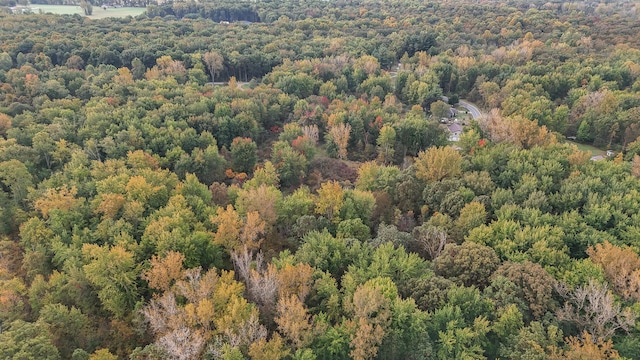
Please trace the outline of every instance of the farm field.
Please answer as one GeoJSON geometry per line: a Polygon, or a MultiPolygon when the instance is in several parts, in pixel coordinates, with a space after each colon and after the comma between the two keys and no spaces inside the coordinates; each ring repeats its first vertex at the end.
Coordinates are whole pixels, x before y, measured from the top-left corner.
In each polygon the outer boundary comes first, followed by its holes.
{"type": "MultiPolygon", "coordinates": [[[[116,17],[137,16],[142,14],[147,8],[135,7],[109,8],[105,10],[98,6],[94,6],[92,15],[87,17],[94,19],[98,19],[112,17],[116,17]]],[[[61,14],[62,15],[67,14],[74,15],[72,14],[84,15],[83,11],[80,6],[66,5],[42,5],[39,4],[31,6],[35,9],[38,9],[45,13],[61,14]]],[[[38,10],[34,10],[35,13],[39,12],[38,10]]]]}

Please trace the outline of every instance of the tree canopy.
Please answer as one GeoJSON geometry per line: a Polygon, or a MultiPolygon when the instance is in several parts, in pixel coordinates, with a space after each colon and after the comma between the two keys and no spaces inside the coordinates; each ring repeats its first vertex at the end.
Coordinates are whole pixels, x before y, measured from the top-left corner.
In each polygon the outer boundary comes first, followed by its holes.
{"type": "Polygon", "coordinates": [[[628,2],[560,3],[516,0],[505,3],[389,1],[229,1],[150,4],[141,17],[97,20],[67,15],[8,13],[12,1],[1,2],[0,57],[0,357],[30,359],[476,359],[640,358],[638,318],[640,295],[640,39],[637,15],[628,2]],[[449,141],[451,129],[462,129],[458,141],[449,141]],[[478,106],[482,115],[467,113],[478,106]]]}

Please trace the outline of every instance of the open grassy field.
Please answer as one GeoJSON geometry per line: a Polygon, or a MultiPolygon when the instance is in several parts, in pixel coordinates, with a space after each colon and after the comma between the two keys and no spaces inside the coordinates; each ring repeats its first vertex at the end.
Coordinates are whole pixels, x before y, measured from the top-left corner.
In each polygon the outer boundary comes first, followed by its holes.
{"type": "Polygon", "coordinates": [[[592,156],[602,155],[606,155],[606,151],[601,150],[595,147],[589,145],[583,144],[576,142],[567,140],[566,142],[577,146],[579,150],[584,151],[590,151],[592,154],[592,156]]]}
{"type": "MultiPolygon", "coordinates": [[[[109,8],[105,10],[97,6],[93,6],[93,14],[88,18],[97,19],[112,17],[116,17],[137,16],[143,13],[147,9],[143,8],[130,7],[114,8],[109,8]]],[[[83,11],[79,6],[67,5],[45,5],[35,4],[31,6],[37,14],[39,11],[35,9],[40,9],[43,13],[66,14],[75,14],[84,15],[83,11]]]]}

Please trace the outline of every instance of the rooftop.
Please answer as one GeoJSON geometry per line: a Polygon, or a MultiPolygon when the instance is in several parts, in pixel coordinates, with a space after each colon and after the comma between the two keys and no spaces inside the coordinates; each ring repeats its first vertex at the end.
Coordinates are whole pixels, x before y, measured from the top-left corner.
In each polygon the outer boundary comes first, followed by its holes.
{"type": "Polygon", "coordinates": [[[448,130],[453,133],[458,132],[462,132],[463,128],[462,125],[461,125],[457,123],[454,123],[447,126],[448,130]]]}

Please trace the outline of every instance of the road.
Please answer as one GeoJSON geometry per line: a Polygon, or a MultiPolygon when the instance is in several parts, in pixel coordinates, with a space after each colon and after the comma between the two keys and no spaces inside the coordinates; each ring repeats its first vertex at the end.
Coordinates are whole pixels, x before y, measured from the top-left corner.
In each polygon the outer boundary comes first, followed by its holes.
{"type": "MultiPolygon", "coordinates": [[[[474,119],[478,119],[482,114],[480,110],[474,105],[470,103],[463,100],[459,100],[458,105],[467,109],[474,119]]],[[[441,96],[442,100],[447,104],[449,100],[447,96],[441,96]]]]}
{"type": "Polygon", "coordinates": [[[469,111],[473,118],[477,120],[481,115],[482,115],[480,110],[474,105],[463,100],[459,100],[459,104],[460,106],[465,108],[469,111]]]}

